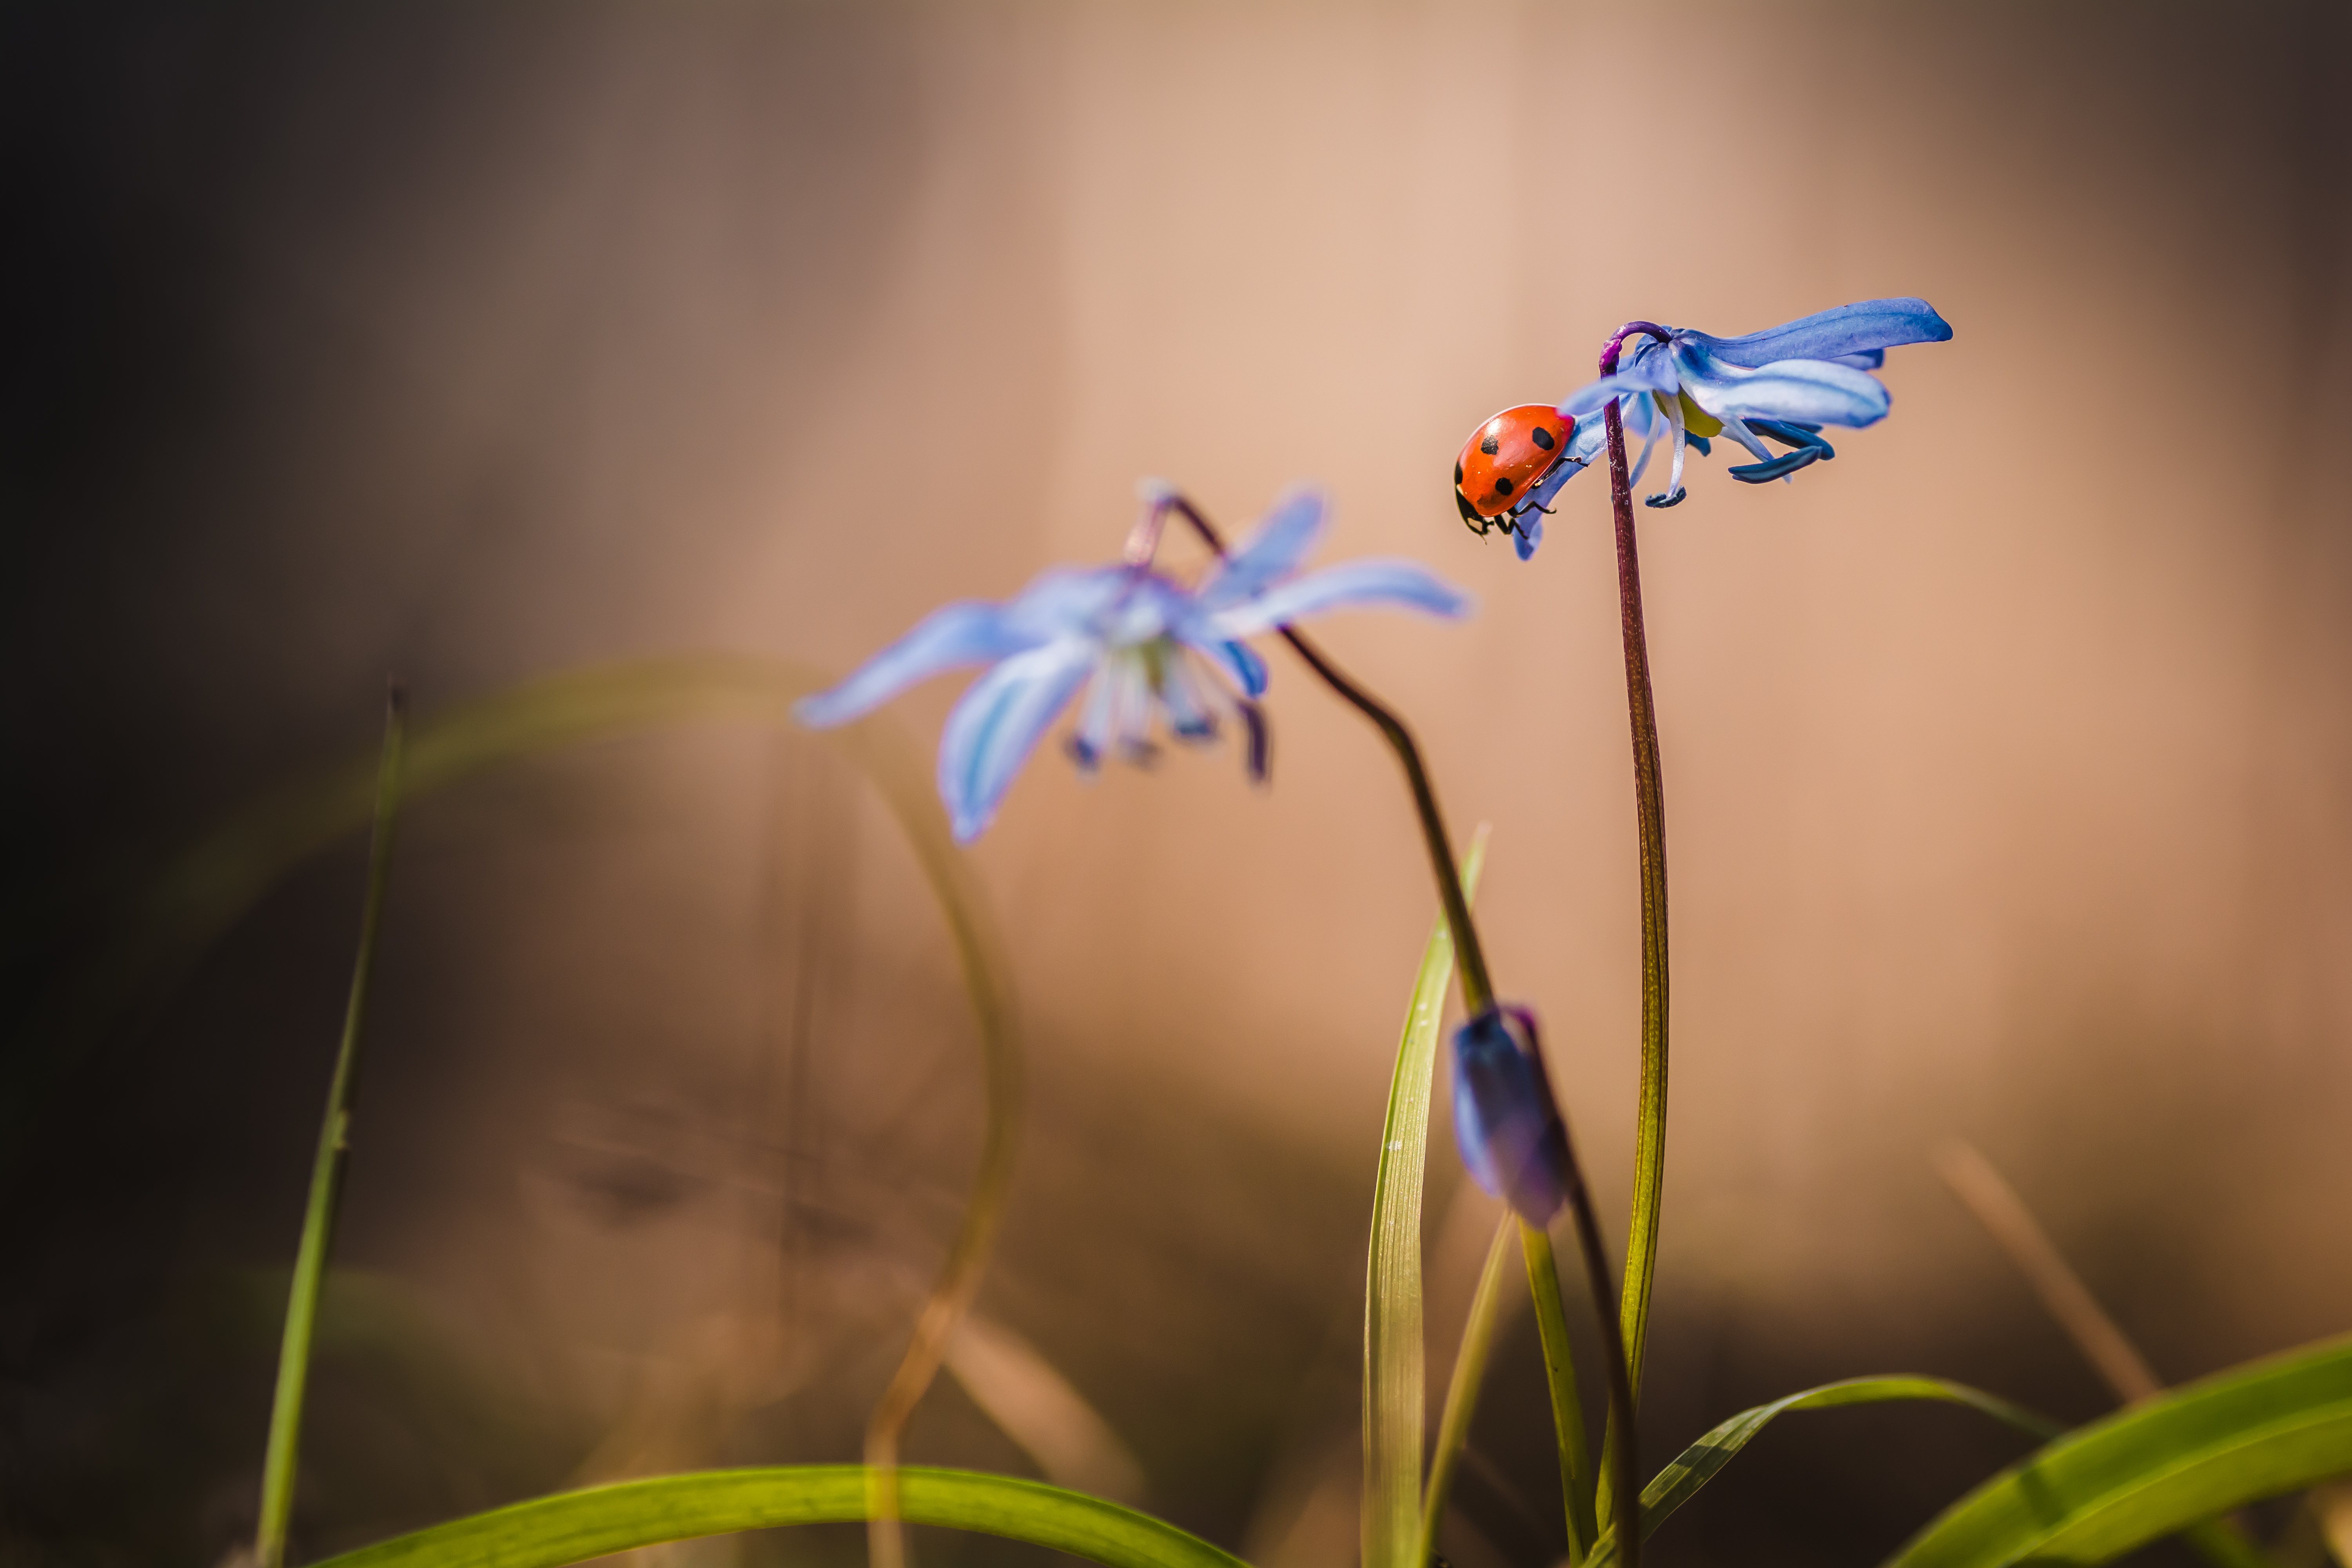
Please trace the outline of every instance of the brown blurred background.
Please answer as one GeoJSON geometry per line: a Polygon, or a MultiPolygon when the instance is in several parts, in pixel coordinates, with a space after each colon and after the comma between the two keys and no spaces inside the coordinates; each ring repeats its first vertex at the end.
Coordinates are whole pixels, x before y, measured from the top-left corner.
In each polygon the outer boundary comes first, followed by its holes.
{"type": "MultiPolygon", "coordinates": [[[[1043,565],[1115,551],[1140,475],[1169,476],[1235,526],[1301,478],[1333,498],[1327,556],[1412,554],[1479,595],[1471,623],[1335,619],[1327,644],[1419,724],[1457,828],[1494,822],[1485,929],[1505,990],[1541,1009],[1559,1084],[1612,1215],[1626,1199],[1638,981],[1632,800],[1603,482],[1575,480],[1532,566],[1459,529],[1444,477],[1464,434],[1498,406],[1564,395],[1625,316],[1741,332],[1859,297],[1923,294],[1958,337],[1892,357],[1895,415],[1788,486],[1740,487],[1698,458],[1686,507],[1642,517],[1674,869],[1674,1123],[1647,1436],[1655,1460],[1741,1405],[1823,1378],[1899,1369],[1958,1375],[2076,1420],[2106,1399],[1929,1166],[1940,1140],[1973,1138],[2010,1176],[2164,1374],[2179,1379],[2352,1324],[2352,485],[2347,481],[2352,26],[2342,5],[1477,4],[9,7],[0,26],[6,572],[6,995],[26,1021],[177,846],[288,773],[370,747],[387,671],[434,708],[589,658],[728,647],[847,668],[944,597],[1011,593],[1043,565]]],[[[309,1555],[579,1479],[719,1463],[848,1458],[944,1247],[978,1146],[978,1069],[950,948],[903,844],[857,777],[804,738],[717,725],[603,744],[510,769],[419,805],[401,847],[297,1540],[309,1555]]],[[[1398,780],[1364,727],[1277,658],[1275,788],[1248,789],[1231,746],[1085,785],[1043,752],[973,858],[1007,935],[1033,1061],[1028,1140],[986,1321],[1042,1351],[1130,1453],[1151,1506],[1273,1568],[1349,1563],[1363,1235],[1388,1062],[1433,903],[1398,780]]],[[[357,922],[355,842],[282,887],[168,1001],[68,1061],[40,1031],[12,1029],[0,1350],[0,1561],[212,1563],[250,1526],[281,1293],[357,922]]],[[[1870,1563],[2016,1447],[1965,1413],[1898,1407],[1792,1419],[1658,1537],[1664,1563],[1870,1563]]],[[[1538,1359],[1523,1321],[1502,1352],[1447,1549],[1465,1568],[1549,1561],[1559,1529],[1538,1359]]],[[[1034,1470],[954,1379],[916,1417],[911,1459],[1034,1470]]],[[[1433,1250],[1437,1338],[1453,1332],[1486,1213],[1465,1198],[1433,1250]]],[[[854,1531],[683,1551],[692,1562],[857,1561],[854,1531]]],[[[927,1564],[1024,1556],[1001,1543],[924,1536],[927,1564]]],[[[1432,1163],[1433,1236],[1463,1185],[1442,1130],[1432,1163]]],[[[957,682],[896,706],[928,747],[957,682]]]]}

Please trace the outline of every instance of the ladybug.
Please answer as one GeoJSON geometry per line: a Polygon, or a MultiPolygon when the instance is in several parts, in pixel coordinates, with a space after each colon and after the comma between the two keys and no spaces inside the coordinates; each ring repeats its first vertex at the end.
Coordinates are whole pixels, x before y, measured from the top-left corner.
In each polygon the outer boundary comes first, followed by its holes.
{"type": "Polygon", "coordinates": [[[1549,405],[1538,404],[1516,406],[1496,414],[1475,431],[1459,457],[1454,473],[1457,506],[1465,524],[1482,536],[1496,525],[1512,533],[1521,532],[1521,518],[1535,502],[1531,493],[1565,451],[1576,424],[1549,405]]]}

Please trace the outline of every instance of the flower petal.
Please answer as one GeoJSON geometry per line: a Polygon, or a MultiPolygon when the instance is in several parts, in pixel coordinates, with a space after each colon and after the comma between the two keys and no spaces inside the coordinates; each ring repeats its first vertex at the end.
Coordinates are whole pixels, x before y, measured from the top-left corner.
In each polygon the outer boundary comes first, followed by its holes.
{"type": "Polygon", "coordinates": [[[1706,412],[1724,419],[1760,416],[1794,422],[1865,427],[1886,416],[1891,398],[1884,385],[1865,372],[1818,359],[1780,360],[1751,370],[1719,360],[1700,343],[1678,342],[1675,353],[1683,363],[1685,389],[1706,412]]]}
{"type": "Polygon", "coordinates": [[[1838,307],[1762,331],[1727,339],[1694,331],[1676,331],[1676,342],[1696,342],[1730,364],[1757,369],[1779,361],[1797,359],[1827,360],[1913,343],[1949,341],[1953,334],[1949,324],[1922,299],[1906,297],[1867,300],[1838,307]]]}
{"type": "Polygon", "coordinates": [[[1369,559],[1342,563],[1285,583],[1242,604],[1207,616],[1205,623],[1211,636],[1187,641],[1223,640],[1252,635],[1282,624],[1347,606],[1393,605],[1449,617],[1463,616],[1472,605],[1468,595],[1410,561],[1369,559]]]}
{"type": "Polygon", "coordinates": [[[1039,642],[999,605],[972,601],[949,605],[937,611],[830,690],[802,700],[793,710],[802,722],[813,728],[827,728],[856,720],[908,688],[957,667],[996,660],[1039,642]]]}
{"type": "Polygon", "coordinates": [[[1289,491],[1238,546],[1202,581],[1194,596],[1203,607],[1214,610],[1239,603],[1296,572],[1312,552],[1322,531],[1326,508],[1321,492],[1307,487],[1289,491]]]}
{"type": "Polygon", "coordinates": [[[1564,416],[1580,420],[1601,409],[1612,397],[1654,392],[1674,394],[1679,384],[1672,370],[1671,360],[1654,356],[1645,367],[1628,368],[1599,378],[1576,390],[1559,405],[1556,411],[1564,416]],[[1666,366],[1662,377],[1655,367],[1666,366]]]}
{"type": "Polygon", "coordinates": [[[1193,647],[1220,669],[1244,697],[1253,699],[1262,696],[1267,688],[1268,675],[1265,664],[1253,649],[1238,640],[1226,639],[1189,645],[1193,647]]]}
{"type": "Polygon", "coordinates": [[[1091,639],[1067,637],[1006,658],[975,682],[951,711],[942,737],[937,780],[958,842],[969,842],[989,826],[1008,786],[1042,736],[1098,662],[1101,650],[1091,639]]]}
{"type": "Polygon", "coordinates": [[[1540,544],[1543,533],[1542,517],[1540,513],[1531,510],[1517,521],[1514,536],[1514,544],[1518,559],[1523,562],[1530,560],[1540,544]]]}
{"type": "Polygon", "coordinates": [[[1454,1105],[1457,1143],[1466,1169],[1482,1188],[1508,1204],[1521,1217],[1537,1226],[1544,1225],[1568,1199],[1572,1171],[1566,1129],[1553,1100],[1531,1016],[1521,1010],[1488,1008],[1459,1027],[1454,1038],[1454,1105]]]}

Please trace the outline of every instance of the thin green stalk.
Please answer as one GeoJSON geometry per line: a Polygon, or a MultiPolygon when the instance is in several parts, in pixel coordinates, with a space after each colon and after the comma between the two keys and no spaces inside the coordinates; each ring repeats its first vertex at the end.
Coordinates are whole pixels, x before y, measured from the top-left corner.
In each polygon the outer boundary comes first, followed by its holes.
{"type": "Polygon", "coordinates": [[[1507,1212],[1498,1223],[1485,1260],[1451,1373],[1422,1504],[1422,1529],[1414,1562],[1416,1568],[1425,1568],[1436,1556],[1437,1538],[1455,1469],[1466,1443],[1499,1321],[1503,1287],[1517,1238],[1517,1217],[1507,1212]]]}
{"type": "Polygon", "coordinates": [[[405,696],[396,684],[390,693],[376,784],[373,826],[362,928],[342,1030],[315,1159],[304,1224],[292,1276],[264,1465],[261,1506],[253,1553],[261,1568],[282,1568],[295,1489],[303,1406],[318,1307],[348,1148],[348,1130],[356,1090],[362,1026],[378,940],[399,802],[405,737],[405,696]]]}
{"type": "MultiPolygon", "coordinates": [[[[1634,1182],[1620,1322],[1632,1392],[1638,1401],[1661,1219],[1666,1112],[1668,987],[1667,893],[1663,796],[1656,721],[1643,620],[1631,480],[1622,415],[1613,398],[1602,411],[1610,468],[1640,846],[1643,969],[1640,1085],[1637,1115],[1634,1182]]],[[[1624,337],[1642,331],[1666,336],[1646,323],[1630,323],[1611,339],[1601,357],[1601,374],[1614,374],[1624,337]]],[[[1617,1440],[1612,1421],[1603,1463],[1613,1462],[1617,1440]]],[[[1608,1492],[1601,1500],[1603,1525],[1612,1516],[1608,1492]]]]}
{"type": "Polygon", "coordinates": [[[1549,1384],[1559,1455],[1570,1563],[1581,1563],[1596,1540],[1595,1493],[1585,1421],[1553,1249],[1547,1231],[1519,1220],[1517,1233],[1537,1320],[1549,1384]]]}

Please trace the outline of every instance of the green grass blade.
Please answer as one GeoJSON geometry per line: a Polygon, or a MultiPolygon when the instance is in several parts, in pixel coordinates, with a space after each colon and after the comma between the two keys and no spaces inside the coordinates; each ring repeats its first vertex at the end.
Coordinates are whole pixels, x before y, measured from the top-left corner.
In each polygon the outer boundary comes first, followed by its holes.
{"type": "MultiPolygon", "coordinates": [[[[750,1530],[866,1520],[869,1480],[861,1466],[811,1466],[707,1471],[634,1481],[560,1494],[478,1514],[329,1559],[320,1568],[557,1568],[640,1547],[750,1530]]],[[[1117,1568],[1245,1568],[1241,1560],[1162,1521],[1102,1500],[1034,1481],[957,1470],[909,1467],[898,1472],[899,1503],[907,1521],[1003,1536],[1117,1568]]]]}
{"type": "Polygon", "coordinates": [[[1483,1265],[1449,1381],[1422,1505],[1422,1530],[1413,1562],[1417,1566],[1430,1563],[1436,1555],[1437,1537],[1455,1468],[1466,1442],[1500,1315],[1503,1290],[1514,1253],[1519,1251],[1517,1217],[1507,1211],[1498,1224],[1483,1265]]]}
{"type": "Polygon", "coordinates": [[[263,1469],[262,1493],[254,1552],[260,1568],[279,1568],[284,1561],[296,1482],[301,1422],[320,1290],[332,1237],[357,1079],[363,1020],[377,947],[402,785],[405,729],[404,700],[395,687],[388,705],[373,795],[373,825],[361,931],[338,1051],[331,1082],[289,1297],[263,1469]]]}
{"type": "Polygon", "coordinates": [[[1990,1568],[2018,1562],[2095,1564],[2253,1501],[2302,1488],[2352,1469],[2352,1336],[2229,1371],[2136,1405],[2070,1434],[1979,1488],[1942,1514],[1891,1560],[1892,1568],[1990,1568]]]}
{"type": "Polygon", "coordinates": [[[1521,1222],[1517,1230],[1543,1354],[1561,1477],[1570,1560],[1580,1564],[1599,1534],[1595,1512],[1598,1477],[1591,1465],[1584,1415],[1554,1253],[1548,1231],[1521,1222]]]}
{"type": "MultiPolygon", "coordinates": [[[[1398,1048],[1376,1176],[1365,1307],[1364,1481],[1361,1557],[1367,1568],[1420,1568],[1413,1553],[1422,1536],[1421,1502],[1425,1391],[1423,1274],[1423,1206],[1429,1121],[1438,1041],[1455,958],[1451,933],[1441,914],[1425,947],[1398,1048]]],[[[1474,898],[1489,834],[1483,825],[1474,836],[1462,867],[1465,899],[1474,898]]]]}
{"type": "MultiPolygon", "coordinates": [[[[868,1426],[866,1451],[876,1461],[877,1545],[890,1551],[890,1471],[902,1426],[935,1377],[952,1330],[978,1289],[1003,1209],[1017,1143],[1021,1058],[1007,966],[978,888],[949,833],[923,758],[887,720],[877,718],[819,736],[857,766],[881,795],[906,836],[947,922],[982,1042],[987,1125],[971,1197],[901,1363],[868,1426]]],[[[710,720],[789,724],[792,703],[829,683],[821,673],[779,661],[721,654],[635,660],[561,673],[453,708],[415,726],[406,742],[401,795],[411,800],[507,762],[653,728],[710,720]]],[[[241,813],[180,858],[162,879],[122,938],[84,974],[73,994],[98,998],[90,1006],[52,1008],[61,1054],[104,1027],[117,1005],[156,992],[289,873],[370,819],[376,768],[357,763],[293,784],[241,813]]]]}
{"type": "MultiPolygon", "coordinates": [[[[1641,1496],[1643,1537],[1645,1541],[1775,1418],[1787,1412],[1895,1401],[1929,1400],[1964,1405],[2037,1437],[2047,1439],[2058,1433],[2055,1424],[1996,1396],[1946,1380],[1911,1375],[1895,1375],[1844,1380],[1799,1392],[1734,1415],[1695,1442],[1652,1479],[1641,1496]]],[[[1604,1535],[1589,1560],[1588,1568],[1607,1568],[1616,1561],[1616,1536],[1613,1527],[1604,1535]]]]}

